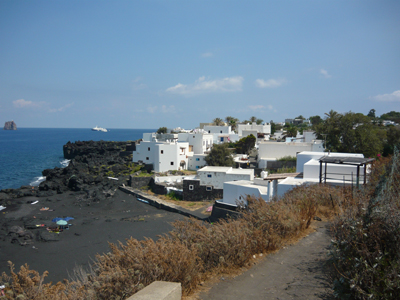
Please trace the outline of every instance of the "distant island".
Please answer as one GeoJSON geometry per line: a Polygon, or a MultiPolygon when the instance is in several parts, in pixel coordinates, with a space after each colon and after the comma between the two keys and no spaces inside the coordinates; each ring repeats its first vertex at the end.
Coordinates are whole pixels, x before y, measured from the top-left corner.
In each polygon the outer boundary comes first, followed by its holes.
{"type": "Polygon", "coordinates": [[[6,121],[3,129],[6,130],[17,130],[17,126],[15,122],[13,121],[7,121],[7,123],[6,121]]]}

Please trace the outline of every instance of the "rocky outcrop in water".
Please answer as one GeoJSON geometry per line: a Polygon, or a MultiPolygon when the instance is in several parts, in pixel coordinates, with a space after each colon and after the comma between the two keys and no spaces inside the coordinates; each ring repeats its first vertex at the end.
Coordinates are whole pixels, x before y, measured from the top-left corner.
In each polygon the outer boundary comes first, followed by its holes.
{"type": "Polygon", "coordinates": [[[15,122],[13,121],[7,121],[7,123],[6,121],[3,129],[6,130],[17,130],[17,127],[15,122]]]}
{"type": "Polygon", "coordinates": [[[12,199],[27,196],[47,197],[66,192],[79,192],[83,198],[95,201],[99,201],[111,195],[113,190],[123,184],[127,184],[130,175],[138,171],[138,166],[134,165],[132,161],[132,149],[135,149],[135,143],[127,142],[87,141],[83,142],[79,141],[75,143],[69,142],[63,146],[64,157],[71,160],[69,164],[66,168],[45,169],[42,174],[47,179],[40,183],[39,187],[33,188],[28,186],[17,189],[6,189],[0,191],[0,204],[9,202],[12,199]]]}

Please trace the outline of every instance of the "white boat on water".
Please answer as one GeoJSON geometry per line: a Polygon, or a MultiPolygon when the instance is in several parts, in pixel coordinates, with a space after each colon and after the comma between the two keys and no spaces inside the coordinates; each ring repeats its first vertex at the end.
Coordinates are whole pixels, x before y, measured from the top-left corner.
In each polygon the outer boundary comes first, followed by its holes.
{"type": "Polygon", "coordinates": [[[92,131],[96,131],[107,132],[107,129],[96,126],[97,127],[92,128],[92,131]]]}

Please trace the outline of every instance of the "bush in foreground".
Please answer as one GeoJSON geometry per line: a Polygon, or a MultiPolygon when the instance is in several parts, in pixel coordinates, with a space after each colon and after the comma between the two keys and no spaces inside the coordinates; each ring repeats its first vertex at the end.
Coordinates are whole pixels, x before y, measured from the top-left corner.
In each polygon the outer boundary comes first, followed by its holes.
{"type": "Polygon", "coordinates": [[[343,203],[343,189],[320,185],[298,187],[278,201],[266,202],[262,199],[247,197],[248,207],[242,211],[241,218],[224,220],[211,224],[193,219],[175,222],[173,231],[155,241],[148,239],[141,241],[131,238],[124,243],[110,244],[110,253],[96,256],[93,271],[88,274],[82,272],[75,280],[54,284],[43,284],[43,279],[47,274],[40,275],[26,266],[16,273],[12,267],[10,276],[3,273],[0,284],[7,284],[5,299],[70,299],[124,299],[156,280],[162,280],[182,283],[183,293],[188,295],[204,280],[211,275],[250,265],[254,254],[269,252],[280,248],[290,239],[298,237],[308,227],[316,214],[332,215],[339,211],[339,204],[343,203]]]}

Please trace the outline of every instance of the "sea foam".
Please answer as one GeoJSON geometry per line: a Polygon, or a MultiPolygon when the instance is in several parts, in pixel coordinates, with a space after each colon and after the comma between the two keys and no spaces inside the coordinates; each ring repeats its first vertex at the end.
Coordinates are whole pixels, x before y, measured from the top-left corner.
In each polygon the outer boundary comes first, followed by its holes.
{"type": "Polygon", "coordinates": [[[60,163],[62,166],[63,167],[67,167],[69,165],[70,161],[71,160],[66,159],[62,161],[60,161],[60,163]]]}
{"type": "Polygon", "coordinates": [[[46,177],[45,176],[41,176],[39,177],[35,177],[33,182],[30,183],[30,186],[39,186],[41,182],[45,181],[46,179],[46,177]]]}

